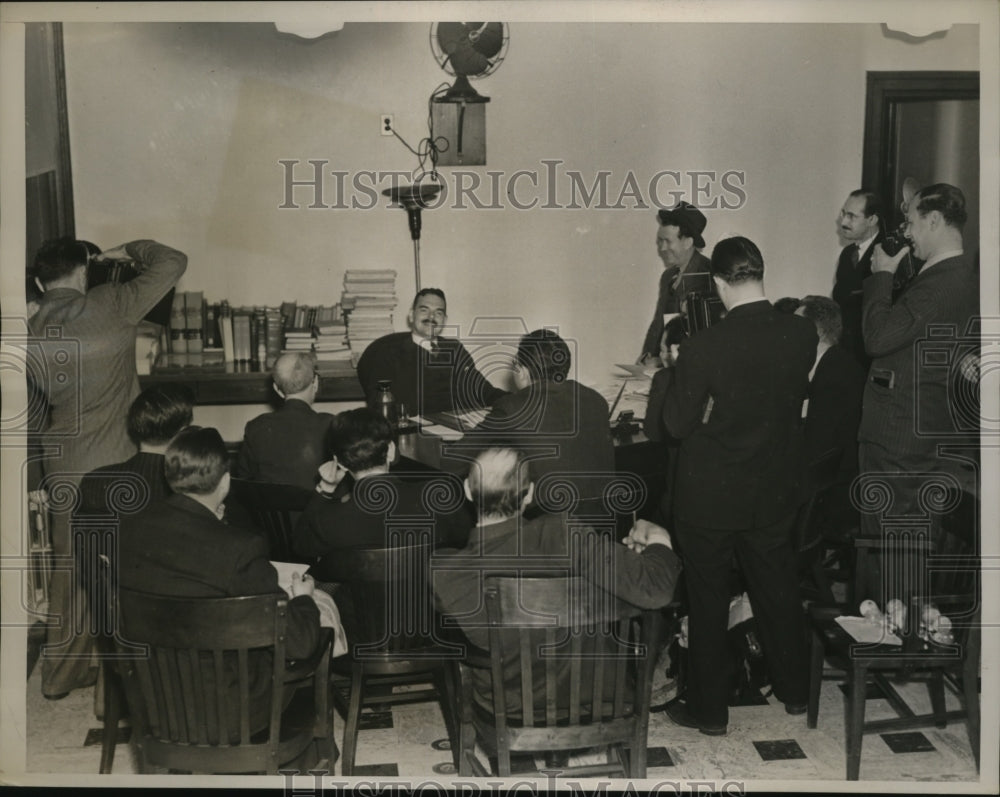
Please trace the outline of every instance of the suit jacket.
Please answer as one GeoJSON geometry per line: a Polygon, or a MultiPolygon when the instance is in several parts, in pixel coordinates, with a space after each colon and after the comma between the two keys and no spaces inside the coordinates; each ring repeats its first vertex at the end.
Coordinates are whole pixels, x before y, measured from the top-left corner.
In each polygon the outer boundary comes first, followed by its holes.
{"type": "MultiPolygon", "coordinates": [[[[888,452],[924,457],[928,468],[954,470],[953,461],[937,455],[937,445],[947,440],[955,441],[961,430],[951,412],[968,409],[978,418],[977,409],[963,403],[964,399],[955,393],[953,384],[958,357],[979,345],[965,337],[970,319],[978,314],[978,275],[968,254],[941,261],[918,273],[894,304],[892,300],[893,274],[878,272],[865,281],[863,328],[867,349],[874,358],[865,388],[859,441],[874,443],[888,452]],[[891,377],[893,385],[889,388],[872,380],[891,377]]],[[[966,434],[966,441],[977,440],[977,430],[966,434]]]]}
{"type": "MultiPolygon", "coordinates": [[[[278,583],[277,572],[269,562],[266,541],[259,535],[226,525],[206,508],[186,495],[174,494],[138,513],[122,518],[119,543],[119,582],[125,588],[174,597],[231,597],[269,594],[286,595],[278,583]]],[[[310,596],[299,596],[288,600],[286,655],[288,659],[306,659],[312,654],[320,638],[319,610],[310,596]]],[[[268,651],[251,651],[250,719],[253,728],[266,726],[272,660],[268,651]]],[[[235,689],[236,682],[234,669],[229,687],[235,689]]],[[[238,707],[238,697],[234,694],[233,708],[238,707]]]]}
{"type": "Polygon", "coordinates": [[[836,448],[842,451],[840,480],[851,480],[858,470],[857,434],[861,416],[861,407],[866,374],[847,350],[837,344],[825,351],[816,368],[808,389],[808,408],[804,426],[806,463],[812,462],[828,451],[836,448]]]}
{"type": "MultiPolygon", "coordinates": [[[[680,570],[679,560],[671,549],[662,545],[650,545],[639,554],[588,529],[570,529],[565,515],[543,515],[531,521],[518,517],[493,525],[473,528],[465,549],[445,553],[432,560],[431,581],[439,611],[454,617],[454,621],[472,644],[482,649],[490,648],[483,588],[487,577],[493,575],[509,576],[524,572],[526,577],[543,573],[551,575],[580,575],[598,588],[595,594],[609,594],[634,606],[646,609],[664,607],[672,598],[680,570]],[[571,541],[574,534],[579,536],[579,544],[571,541]]],[[[507,708],[511,716],[520,716],[520,671],[513,666],[505,670],[507,708]]],[[[492,681],[488,671],[473,669],[474,695],[483,707],[492,707],[492,681]]],[[[557,693],[565,695],[568,688],[568,663],[564,659],[557,668],[557,693]]],[[[536,679],[534,685],[536,696],[545,693],[544,668],[535,667],[536,679]]]]}
{"type": "Polygon", "coordinates": [[[762,300],[733,307],[722,321],[682,342],[674,380],[664,403],[664,424],[671,435],[681,439],[676,478],[675,517],[695,526],[724,529],[744,529],[776,522],[794,510],[800,502],[799,476],[802,465],[801,411],[816,353],[817,335],[814,324],[805,318],[776,312],[768,301],[762,300]]]}
{"type": "Polygon", "coordinates": [[[710,275],[710,260],[699,251],[695,250],[682,276],[679,286],[674,289],[674,282],[680,272],[678,267],[665,268],[661,275],[656,309],[644,339],[641,354],[659,355],[660,340],[663,330],[663,314],[681,312],[682,303],[687,294],[691,292],[714,295],[715,291],[714,283],[710,275]]]}
{"type": "Polygon", "coordinates": [[[366,477],[356,482],[352,491],[343,494],[315,495],[298,519],[292,538],[293,548],[298,555],[318,561],[309,571],[321,581],[333,580],[324,570],[324,560],[335,556],[339,549],[355,547],[389,547],[392,529],[410,530],[431,527],[436,546],[461,547],[466,543],[474,519],[467,509],[461,482],[457,477],[441,473],[418,479],[389,474],[366,477]]]}
{"type": "Polygon", "coordinates": [[[364,351],[357,365],[358,377],[370,405],[377,401],[377,383],[381,380],[389,380],[395,401],[406,405],[407,412],[412,415],[456,409],[460,410],[491,405],[506,392],[491,385],[478,370],[472,358],[460,341],[448,338],[437,338],[439,351],[432,353],[415,344],[409,331],[387,335],[374,341],[364,351]]]}
{"type": "Polygon", "coordinates": [[[838,260],[832,297],[840,307],[842,319],[842,334],[840,343],[855,359],[863,369],[867,370],[871,360],[866,351],[861,327],[863,282],[871,275],[871,264],[874,250],[885,238],[880,231],[864,254],[860,256],[856,267],[852,262],[850,251],[852,246],[844,247],[838,260]]]}
{"type": "MultiPolygon", "coordinates": [[[[500,445],[520,448],[530,457],[529,474],[543,494],[544,483],[539,486],[540,480],[551,474],[552,478],[563,477],[574,485],[582,498],[601,497],[608,476],[614,472],[614,449],[610,431],[608,402],[596,391],[573,380],[566,379],[558,383],[550,380],[536,382],[521,390],[501,397],[481,424],[464,438],[462,443],[482,441],[483,448],[500,445]]],[[[544,505],[544,495],[537,494],[536,501],[544,505]]]]}
{"type": "Polygon", "coordinates": [[[286,484],[293,484],[311,490],[316,486],[318,468],[326,459],[327,436],[333,417],[330,413],[317,411],[303,400],[289,399],[276,411],[260,415],[246,424],[244,437],[237,460],[234,474],[239,478],[286,484]]]}
{"type": "Polygon", "coordinates": [[[29,376],[50,406],[50,421],[45,440],[61,444],[61,455],[45,462],[46,473],[60,473],[74,483],[93,468],[125,460],[137,452],[126,431],[126,415],[131,404],[140,391],[135,363],[135,334],[138,323],[184,273],[188,259],[183,253],[149,240],[128,243],[125,250],[143,269],[134,280],[124,284],[102,284],[82,293],[66,287],[47,290],[40,299],[38,312],[27,322],[40,358],[29,358],[29,376]]]}

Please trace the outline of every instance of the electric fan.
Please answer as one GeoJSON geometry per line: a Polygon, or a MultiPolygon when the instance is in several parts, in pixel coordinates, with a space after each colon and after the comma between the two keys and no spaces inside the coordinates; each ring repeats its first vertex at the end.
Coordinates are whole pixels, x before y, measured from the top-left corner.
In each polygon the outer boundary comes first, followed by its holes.
{"type": "Polygon", "coordinates": [[[480,78],[491,74],[498,68],[505,58],[509,42],[509,32],[506,22],[439,22],[432,24],[430,32],[431,49],[438,64],[446,72],[456,78],[454,85],[437,101],[474,103],[489,101],[472,87],[468,78],[480,78]]]}

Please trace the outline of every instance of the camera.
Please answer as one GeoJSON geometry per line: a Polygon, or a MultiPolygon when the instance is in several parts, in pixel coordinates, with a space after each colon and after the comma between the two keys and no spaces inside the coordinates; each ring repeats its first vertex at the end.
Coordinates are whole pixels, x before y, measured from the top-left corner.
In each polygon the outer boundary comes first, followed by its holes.
{"type": "Polygon", "coordinates": [[[902,224],[894,230],[887,233],[884,238],[881,245],[886,254],[890,256],[894,256],[900,252],[903,248],[909,246],[909,242],[904,233],[905,228],[905,224],[902,224]]]}

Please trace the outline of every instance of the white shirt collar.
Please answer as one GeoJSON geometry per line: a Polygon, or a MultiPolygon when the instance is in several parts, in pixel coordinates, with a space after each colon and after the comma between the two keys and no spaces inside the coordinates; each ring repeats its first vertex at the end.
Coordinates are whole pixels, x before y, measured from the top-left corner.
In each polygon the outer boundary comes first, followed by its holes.
{"type": "Polygon", "coordinates": [[[877,236],[877,232],[868,238],[863,241],[857,243],[859,258],[864,256],[870,247],[877,236]]]}
{"type": "Polygon", "coordinates": [[[921,268],[921,274],[930,267],[944,260],[951,258],[960,256],[964,254],[964,250],[960,248],[958,249],[950,250],[936,254],[927,260],[921,268]]]}
{"type": "Polygon", "coordinates": [[[432,351],[432,339],[427,338],[417,334],[418,333],[411,332],[411,338],[416,345],[428,351],[432,351]]]}
{"type": "Polygon", "coordinates": [[[739,306],[756,302],[767,301],[766,296],[762,296],[758,297],[753,297],[738,301],[734,303],[729,307],[727,312],[739,306]]]}

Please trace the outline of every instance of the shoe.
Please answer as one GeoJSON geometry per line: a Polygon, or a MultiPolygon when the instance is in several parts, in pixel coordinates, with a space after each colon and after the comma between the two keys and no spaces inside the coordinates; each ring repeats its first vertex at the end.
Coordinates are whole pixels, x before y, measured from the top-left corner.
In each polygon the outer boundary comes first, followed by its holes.
{"type": "Polygon", "coordinates": [[[722,736],[727,734],[727,726],[710,726],[701,724],[693,717],[687,704],[679,699],[675,699],[657,707],[657,711],[664,711],[674,723],[683,727],[696,728],[703,734],[711,736],[722,736]]]}
{"type": "Polygon", "coordinates": [[[44,698],[51,701],[56,701],[61,700],[68,696],[70,692],[64,692],[53,694],[43,694],[44,698]]]}
{"type": "Polygon", "coordinates": [[[807,712],[808,705],[805,703],[785,703],[785,710],[788,715],[801,715],[807,712]]]}

